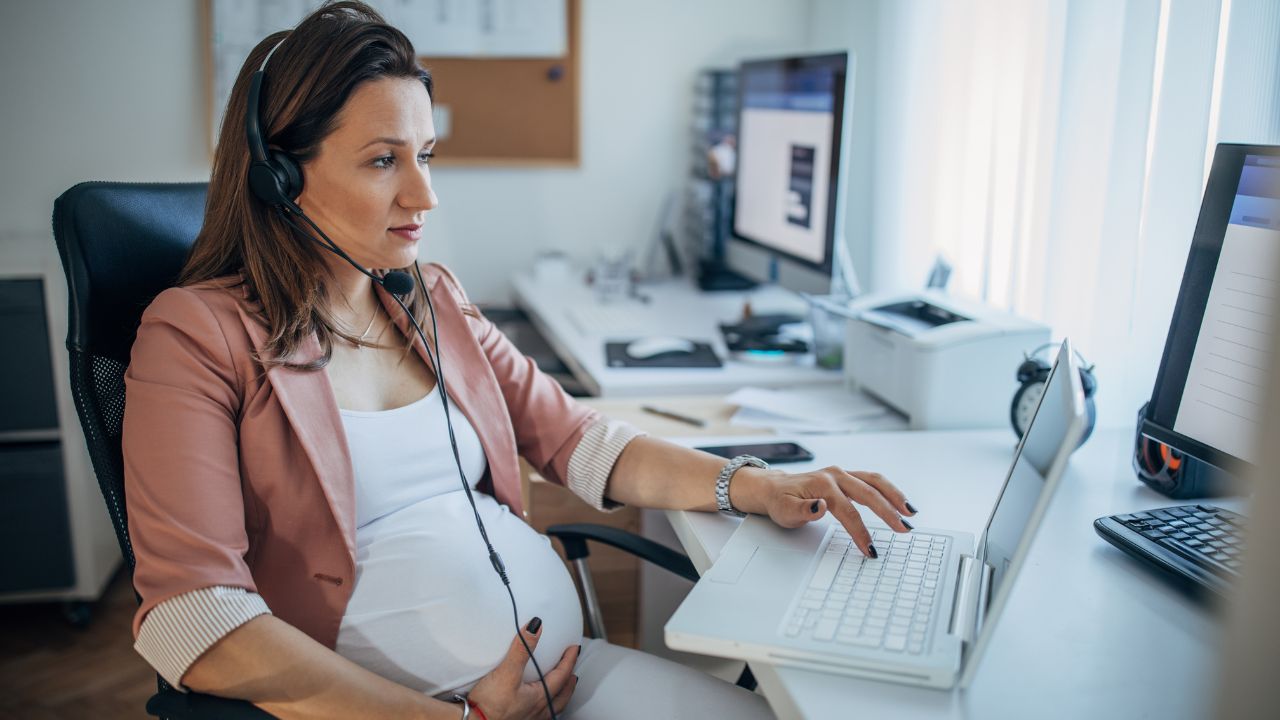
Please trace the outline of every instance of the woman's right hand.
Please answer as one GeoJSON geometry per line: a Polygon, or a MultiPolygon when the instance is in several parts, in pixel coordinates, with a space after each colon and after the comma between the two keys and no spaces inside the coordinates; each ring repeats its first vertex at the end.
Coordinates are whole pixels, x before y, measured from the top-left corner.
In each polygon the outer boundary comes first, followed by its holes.
{"type": "MultiPolygon", "coordinates": [[[[469,698],[489,720],[530,720],[551,718],[540,681],[522,682],[524,669],[529,660],[529,655],[519,637],[515,637],[506,655],[497,667],[478,681],[469,694],[469,698]]],[[[574,691],[578,678],[573,672],[580,650],[580,645],[574,645],[566,650],[557,665],[544,675],[557,715],[563,711],[574,691]]],[[[521,632],[531,651],[536,647],[540,637],[541,619],[534,618],[521,632]]]]}

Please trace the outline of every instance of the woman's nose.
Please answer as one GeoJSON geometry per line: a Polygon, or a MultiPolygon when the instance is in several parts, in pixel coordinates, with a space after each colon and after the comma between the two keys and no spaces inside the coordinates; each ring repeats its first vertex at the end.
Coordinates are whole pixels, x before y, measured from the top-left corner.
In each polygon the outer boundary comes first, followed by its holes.
{"type": "Polygon", "coordinates": [[[438,206],[439,202],[432,185],[429,168],[424,166],[419,171],[407,173],[408,177],[405,184],[400,193],[400,204],[404,207],[416,210],[430,210],[438,206]]]}

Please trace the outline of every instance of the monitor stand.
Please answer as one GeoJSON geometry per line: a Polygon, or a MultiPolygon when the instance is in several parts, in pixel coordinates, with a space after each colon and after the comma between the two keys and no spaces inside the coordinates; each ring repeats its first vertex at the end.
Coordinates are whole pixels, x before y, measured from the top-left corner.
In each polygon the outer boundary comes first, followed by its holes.
{"type": "Polygon", "coordinates": [[[711,260],[703,260],[699,262],[698,288],[704,292],[740,290],[750,290],[756,287],[757,283],[749,278],[732,270],[723,261],[711,260]]]}

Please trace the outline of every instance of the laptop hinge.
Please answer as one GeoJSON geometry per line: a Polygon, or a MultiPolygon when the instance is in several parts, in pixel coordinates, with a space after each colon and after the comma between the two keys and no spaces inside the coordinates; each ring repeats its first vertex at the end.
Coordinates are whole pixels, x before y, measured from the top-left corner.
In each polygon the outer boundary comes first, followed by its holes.
{"type": "Polygon", "coordinates": [[[993,568],[987,563],[978,561],[975,557],[962,554],[959,565],[955,596],[948,632],[956,636],[967,646],[977,638],[987,613],[993,576],[993,568]]]}
{"type": "Polygon", "coordinates": [[[954,602],[948,630],[949,634],[955,635],[967,646],[975,637],[977,611],[980,592],[980,579],[977,569],[977,561],[973,556],[965,554],[960,557],[954,602]]]}
{"type": "Polygon", "coordinates": [[[973,634],[975,639],[980,635],[988,610],[991,600],[990,594],[992,585],[994,568],[988,563],[982,562],[980,571],[978,599],[973,634]]]}

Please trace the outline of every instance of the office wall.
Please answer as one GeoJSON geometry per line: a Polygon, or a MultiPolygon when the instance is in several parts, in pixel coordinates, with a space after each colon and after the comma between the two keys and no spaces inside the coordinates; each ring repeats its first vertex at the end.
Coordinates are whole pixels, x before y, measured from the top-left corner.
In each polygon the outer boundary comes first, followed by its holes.
{"type": "Polygon", "coordinates": [[[864,290],[875,290],[875,283],[871,270],[876,249],[871,241],[873,218],[876,207],[874,200],[874,175],[876,159],[876,111],[879,88],[878,33],[880,3],[876,0],[813,0],[810,21],[809,42],[814,50],[848,50],[856,59],[846,195],[846,239],[855,271],[864,290]]]}
{"type": "MultiPolygon", "coordinates": [[[[435,178],[442,205],[428,221],[423,257],[451,263],[477,301],[506,301],[508,275],[529,264],[539,250],[561,249],[586,262],[600,252],[642,246],[653,237],[664,195],[682,184],[688,153],[692,76],[707,65],[731,66],[743,55],[803,49],[809,37],[809,3],[786,0],[634,0],[586,0],[582,3],[581,168],[571,169],[437,169],[435,178]]],[[[4,130],[0,143],[0,247],[50,243],[49,218],[54,197],[71,185],[86,179],[185,181],[208,179],[209,166],[199,3],[194,0],[56,0],[49,2],[11,4],[0,27],[0,113],[4,130]]]]}
{"type": "Polygon", "coordinates": [[[209,170],[205,113],[202,104],[203,71],[199,53],[196,2],[56,0],[49,2],[7,2],[0,28],[0,219],[0,247],[51,242],[50,217],[54,198],[69,186],[88,179],[189,181],[207,179],[209,170]]]}

